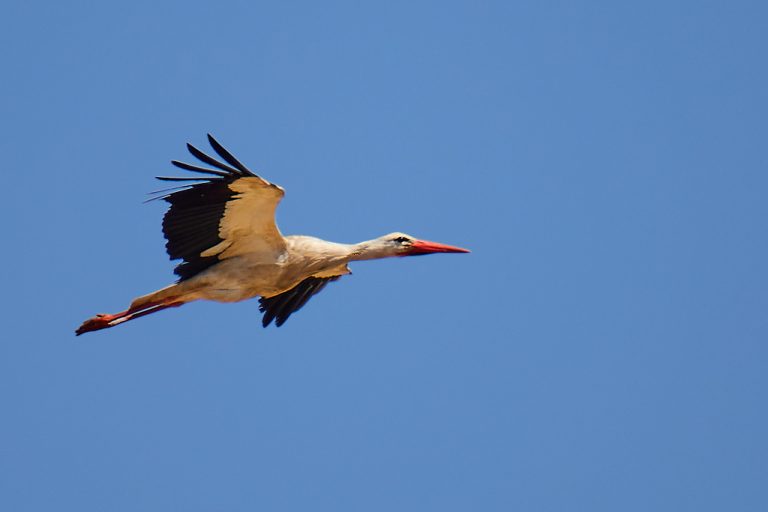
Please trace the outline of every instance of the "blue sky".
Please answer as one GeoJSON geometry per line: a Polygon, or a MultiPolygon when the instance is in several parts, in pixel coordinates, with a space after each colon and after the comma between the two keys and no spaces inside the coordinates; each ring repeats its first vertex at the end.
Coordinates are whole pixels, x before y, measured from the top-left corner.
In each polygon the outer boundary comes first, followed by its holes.
{"type": "Polygon", "coordinates": [[[768,505],[768,354],[766,121],[768,109],[764,4],[757,2],[164,2],[15,2],[0,19],[3,78],[0,82],[0,144],[4,158],[3,341],[0,345],[0,506],[4,510],[233,510],[525,510],[530,511],[765,510],[768,505]],[[352,275],[330,285],[281,328],[262,329],[255,300],[232,305],[197,303],[76,339],[72,332],[86,316],[123,309],[132,298],[173,282],[160,228],[163,204],[141,204],[147,192],[163,187],[152,176],[173,173],[168,160],[185,157],[184,142],[205,145],[205,132],[212,132],[244,162],[288,191],[277,213],[282,231],[353,243],[395,230],[473,249],[473,253],[357,263],[352,275]]]}

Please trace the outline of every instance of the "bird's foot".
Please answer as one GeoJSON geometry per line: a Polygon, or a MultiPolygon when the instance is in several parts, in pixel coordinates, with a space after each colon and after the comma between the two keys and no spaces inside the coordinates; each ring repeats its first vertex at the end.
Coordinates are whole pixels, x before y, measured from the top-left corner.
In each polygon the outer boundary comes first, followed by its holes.
{"type": "Polygon", "coordinates": [[[111,315],[109,314],[98,314],[93,317],[85,321],[76,331],[76,335],[80,335],[84,333],[108,328],[118,324],[128,319],[124,315],[120,314],[111,315]]]}

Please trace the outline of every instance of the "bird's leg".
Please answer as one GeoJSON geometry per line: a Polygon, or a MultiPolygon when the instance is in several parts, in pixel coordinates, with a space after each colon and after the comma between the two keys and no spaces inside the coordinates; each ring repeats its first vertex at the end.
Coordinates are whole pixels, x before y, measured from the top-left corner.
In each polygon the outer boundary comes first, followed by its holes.
{"type": "Polygon", "coordinates": [[[140,308],[130,309],[114,314],[99,314],[85,321],[76,331],[76,335],[112,327],[121,323],[169,308],[183,305],[185,301],[174,301],[170,300],[159,303],[151,303],[145,304],[140,308]]]}

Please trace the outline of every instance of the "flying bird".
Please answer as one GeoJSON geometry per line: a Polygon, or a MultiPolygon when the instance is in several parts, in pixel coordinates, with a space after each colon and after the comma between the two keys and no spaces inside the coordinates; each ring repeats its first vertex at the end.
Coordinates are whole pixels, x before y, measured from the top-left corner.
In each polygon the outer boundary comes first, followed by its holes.
{"type": "Polygon", "coordinates": [[[172,160],[173,166],[206,176],[173,177],[157,176],[158,180],[184,183],[155,197],[171,204],[162,221],[167,252],[172,260],[182,260],[173,271],[179,278],[176,283],[133,300],[127,310],[112,314],[99,314],[85,321],[76,331],[76,335],[107,328],[153,313],[201,299],[222,302],[236,302],[259,296],[263,327],[267,327],[273,320],[278,327],[330,282],[350,273],[348,264],[352,261],[436,253],[468,253],[467,249],[423,240],[398,232],[355,244],[336,243],[301,235],[283,236],[275,223],[275,209],[284,195],[283,189],[257,175],[246,167],[209,134],[208,141],[222,162],[187,143],[188,151],[208,167],[172,160]]]}

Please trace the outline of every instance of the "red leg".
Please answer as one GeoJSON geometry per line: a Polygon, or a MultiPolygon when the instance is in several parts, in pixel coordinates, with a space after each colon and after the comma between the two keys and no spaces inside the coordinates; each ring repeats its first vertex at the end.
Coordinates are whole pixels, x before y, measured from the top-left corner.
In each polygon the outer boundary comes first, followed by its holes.
{"type": "Polygon", "coordinates": [[[169,308],[181,306],[185,302],[167,302],[169,303],[151,304],[144,305],[140,310],[128,310],[114,314],[99,314],[85,321],[76,331],[76,335],[80,335],[84,333],[109,328],[124,322],[169,308]]]}

